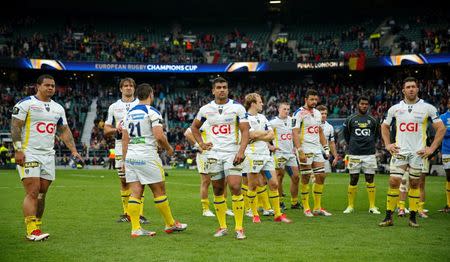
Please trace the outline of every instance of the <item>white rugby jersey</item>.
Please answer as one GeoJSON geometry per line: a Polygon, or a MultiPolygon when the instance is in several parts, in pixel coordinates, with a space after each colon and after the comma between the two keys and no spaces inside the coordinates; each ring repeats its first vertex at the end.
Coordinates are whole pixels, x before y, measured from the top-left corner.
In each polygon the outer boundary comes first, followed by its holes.
{"type": "Polygon", "coordinates": [[[292,119],[289,115],[287,118],[283,119],[276,117],[269,121],[270,125],[274,132],[274,136],[273,145],[280,149],[275,152],[278,153],[291,154],[295,151],[293,151],[292,128],[292,119]]]}
{"type": "Polygon", "coordinates": [[[236,152],[239,148],[240,137],[239,122],[248,122],[247,115],[245,108],[239,103],[229,99],[227,103],[218,105],[213,101],[201,107],[196,117],[196,118],[203,123],[207,123],[206,133],[208,134],[209,142],[212,142],[213,146],[211,150],[215,151],[236,152]]]}
{"type": "Polygon", "coordinates": [[[67,125],[67,121],[64,108],[59,104],[52,100],[48,102],[41,101],[35,96],[29,96],[18,102],[14,107],[12,113],[12,117],[25,121],[25,125],[22,130],[22,146],[24,152],[39,155],[54,155],[55,153],[54,147],[55,135],[57,130],[57,126],[67,125]]]}
{"type": "Polygon", "coordinates": [[[152,128],[158,126],[162,126],[162,117],[159,111],[153,107],[147,105],[139,104],[129,110],[124,120],[123,124],[128,133],[130,140],[128,147],[127,156],[134,158],[147,158],[151,154],[157,154],[157,142],[152,132],[152,128]]]}
{"type": "Polygon", "coordinates": [[[407,104],[403,101],[389,108],[386,118],[383,123],[390,125],[395,118],[395,123],[396,133],[395,142],[400,148],[400,154],[407,153],[415,153],[426,146],[426,142],[427,136],[426,131],[429,118],[434,123],[441,121],[436,108],[421,99],[414,104],[407,104]]]}
{"type": "MultiPolygon", "coordinates": [[[[253,115],[248,114],[248,119],[250,127],[250,132],[255,131],[267,130],[271,130],[271,128],[269,122],[265,116],[261,114],[257,113],[259,114],[253,115]]],[[[266,141],[256,141],[254,143],[248,144],[245,153],[247,154],[251,153],[252,154],[259,154],[270,155],[270,152],[266,141]]]]}
{"type": "MultiPolygon", "coordinates": [[[[123,121],[126,115],[129,110],[139,104],[139,100],[135,99],[131,102],[124,102],[120,99],[115,102],[109,106],[108,111],[108,115],[105,124],[112,125],[113,127],[117,127],[122,124],[123,121]]],[[[117,135],[116,137],[115,144],[115,150],[117,155],[121,155],[122,154],[121,149],[121,135],[117,135]]]]}
{"type": "Polygon", "coordinates": [[[322,146],[320,142],[319,129],[321,122],[321,113],[316,109],[308,110],[302,107],[295,111],[293,118],[293,128],[300,128],[300,138],[301,148],[306,152],[317,152],[322,150],[322,146]]]}
{"type": "Polygon", "coordinates": [[[335,141],[334,134],[334,130],[333,126],[326,121],[325,122],[321,124],[322,129],[326,140],[327,145],[329,145],[329,142],[333,142],[335,141]]]}

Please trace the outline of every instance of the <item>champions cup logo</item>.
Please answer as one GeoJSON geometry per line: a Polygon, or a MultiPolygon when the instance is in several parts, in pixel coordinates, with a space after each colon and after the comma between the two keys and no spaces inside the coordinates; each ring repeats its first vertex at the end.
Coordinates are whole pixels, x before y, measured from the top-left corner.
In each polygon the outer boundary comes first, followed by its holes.
{"type": "Polygon", "coordinates": [[[235,62],[237,63],[232,63],[226,68],[226,72],[254,72],[258,71],[258,63],[256,62],[235,62]]]}
{"type": "Polygon", "coordinates": [[[214,135],[223,134],[231,134],[231,125],[229,124],[225,124],[223,125],[215,125],[211,127],[212,132],[214,135]]]}
{"type": "Polygon", "coordinates": [[[307,131],[307,133],[312,134],[318,134],[319,132],[319,126],[311,126],[306,129],[307,131]]]}
{"type": "Polygon", "coordinates": [[[423,64],[427,63],[427,61],[423,56],[415,54],[411,54],[409,55],[403,55],[391,56],[389,61],[392,65],[397,66],[399,66],[403,64],[423,64]]]}
{"type": "Polygon", "coordinates": [[[57,60],[41,59],[29,59],[30,61],[30,65],[32,69],[43,69],[62,70],[66,70],[65,66],[61,62],[57,60]]]}
{"type": "Polygon", "coordinates": [[[418,132],[418,123],[400,123],[399,128],[400,131],[403,132],[418,132]]]}

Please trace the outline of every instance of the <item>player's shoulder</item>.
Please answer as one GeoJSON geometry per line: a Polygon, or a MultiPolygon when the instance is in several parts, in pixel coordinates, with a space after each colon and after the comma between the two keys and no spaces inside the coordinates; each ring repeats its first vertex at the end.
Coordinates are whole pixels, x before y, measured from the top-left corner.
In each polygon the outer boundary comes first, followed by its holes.
{"type": "Polygon", "coordinates": [[[230,99],[228,103],[230,105],[235,108],[242,109],[246,110],[245,109],[244,106],[242,104],[235,100],[230,99]]]}
{"type": "Polygon", "coordinates": [[[150,111],[150,106],[145,105],[141,104],[138,104],[131,108],[128,112],[128,114],[134,113],[138,111],[142,111],[148,114],[151,110],[150,111]]]}
{"type": "Polygon", "coordinates": [[[422,99],[420,99],[419,103],[423,106],[427,108],[429,108],[437,110],[435,106],[433,104],[429,103],[426,101],[422,99]]]}
{"type": "Polygon", "coordinates": [[[294,117],[307,111],[303,108],[305,107],[299,107],[295,112],[294,110],[293,117],[294,117]]]}
{"type": "Polygon", "coordinates": [[[29,103],[33,101],[34,96],[28,96],[26,97],[25,97],[18,101],[17,104],[18,105],[25,103],[29,103]]]}
{"type": "Polygon", "coordinates": [[[54,109],[58,110],[59,111],[65,111],[64,107],[59,103],[53,100],[51,100],[51,106],[55,108],[54,109]]]}

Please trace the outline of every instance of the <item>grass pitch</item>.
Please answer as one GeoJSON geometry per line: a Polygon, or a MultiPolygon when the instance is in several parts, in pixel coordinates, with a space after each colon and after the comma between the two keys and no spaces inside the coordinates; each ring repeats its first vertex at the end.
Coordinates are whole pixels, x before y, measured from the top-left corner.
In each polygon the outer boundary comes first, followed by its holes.
{"type": "MultiPolygon", "coordinates": [[[[332,217],[305,218],[300,210],[287,210],[287,216],[294,220],[293,224],[281,224],[272,222],[272,217],[262,217],[262,224],[252,224],[250,219],[246,217],[244,223],[247,239],[243,241],[236,241],[233,234],[234,220],[228,216],[230,231],[228,236],[217,239],[212,236],[218,225],[216,218],[202,217],[199,196],[199,176],[192,170],[170,170],[166,182],[171,207],[175,218],[189,225],[187,231],[168,235],[163,232],[163,221],[153,204],[151,193],[146,187],[145,215],[152,223],[143,227],[158,232],[154,238],[130,239],[130,223],[115,223],[122,210],[119,192],[119,181],[114,170],[58,170],[56,180],[52,185],[47,195],[46,208],[43,221],[43,231],[51,234],[49,241],[33,243],[25,240],[25,229],[21,208],[24,192],[16,171],[0,170],[0,209],[1,213],[0,228],[0,261],[229,261],[385,261],[390,260],[421,261],[449,261],[448,244],[450,240],[450,215],[436,212],[445,205],[445,177],[428,177],[426,187],[427,199],[426,208],[430,210],[429,219],[417,219],[421,227],[416,230],[407,226],[407,218],[395,218],[393,227],[380,229],[377,225],[385,216],[368,214],[368,203],[363,176],[361,176],[356,201],[356,213],[347,215],[341,214],[346,206],[348,176],[344,174],[333,174],[327,178],[322,203],[332,213],[332,217]]],[[[377,174],[375,181],[377,188],[377,205],[384,213],[388,176],[377,174]]],[[[284,188],[289,201],[288,179],[285,179],[284,188]]],[[[229,208],[232,203],[228,195],[229,208]]],[[[212,204],[212,193],[209,198],[212,204]]]]}

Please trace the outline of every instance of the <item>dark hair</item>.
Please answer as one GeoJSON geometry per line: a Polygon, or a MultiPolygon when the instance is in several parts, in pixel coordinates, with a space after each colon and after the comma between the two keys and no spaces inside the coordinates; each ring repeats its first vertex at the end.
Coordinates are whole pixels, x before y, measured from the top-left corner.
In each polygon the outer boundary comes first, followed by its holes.
{"type": "Polygon", "coordinates": [[[212,80],[212,87],[215,87],[215,84],[218,83],[228,83],[228,81],[224,78],[219,76],[219,77],[216,78],[212,80]]]}
{"type": "Polygon", "coordinates": [[[310,96],[318,96],[318,92],[316,90],[312,89],[308,89],[305,94],[305,99],[306,99],[310,96]]]}
{"type": "Polygon", "coordinates": [[[151,85],[147,83],[141,83],[143,84],[139,84],[136,90],[136,94],[138,99],[140,100],[144,100],[148,98],[151,95],[153,95],[153,89],[151,85]]]}
{"type": "Polygon", "coordinates": [[[126,83],[124,82],[129,82],[134,86],[132,87],[136,87],[136,83],[135,83],[134,79],[128,77],[126,78],[121,79],[119,83],[119,87],[122,88],[122,86],[126,83]]]}
{"type": "Polygon", "coordinates": [[[250,107],[252,103],[256,103],[257,99],[257,97],[262,97],[257,93],[250,93],[245,96],[244,106],[247,111],[250,107]]]}
{"type": "Polygon", "coordinates": [[[409,76],[411,77],[406,77],[403,81],[403,86],[404,86],[406,82],[415,82],[417,86],[418,80],[414,77],[409,76]]]}
{"type": "Polygon", "coordinates": [[[360,95],[362,96],[358,97],[357,102],[359,105],[360,101],[364,100],[365,101],[369,101],[371,100],[367,97],[369,96],[364,95],[360,95]]]}
{"type": "Polygon", "coordinates": [[[46,74],[39,76],[37,80],[37,84],[41,85],[43,83],[44,79],[49,79],[54,80],[54,77],[50,75],[46,74]]]}
{"type": "Polygon", "coordinates": [[[328,108],[324,105],[320,105],[315,108],[319,111],[328,111],[328,108]]]}

